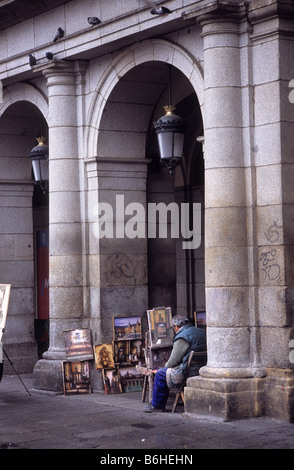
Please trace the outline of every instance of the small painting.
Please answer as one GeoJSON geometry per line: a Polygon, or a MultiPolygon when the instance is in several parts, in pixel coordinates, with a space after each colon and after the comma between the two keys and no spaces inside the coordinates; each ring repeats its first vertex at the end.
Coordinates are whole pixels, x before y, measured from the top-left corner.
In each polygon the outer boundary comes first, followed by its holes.
{"type": "Polygon", "coordinates": [[[121,377],[120,372],[118,368],[113,368],[115,369],[102,369],[103,379],[104,382],[105,394],[111,394],[122,393],[121,377]]]}
{"type": "Polygon", "coordinates": [[[64,338],[65,342],[66,356],[68,360],[77,361],[81,361],[90,360],[94,358],[93,347],[91,342],[90,329],[76,329],[74,330],[68,330],[64,331],[64,338]]]}
{"type": "Polygon", "coordinates": [[[70,361],[68,362],[63,362],[63,383],[64,395],[80,394],[91,393],[90,379],[89,362],[87,361],[70,361]]]}
{"type": "Polygon", "coordinates": [[[159,307],[147,311],[148,322],[151,342],[151,346],[158,345],[167,346],[172,344],[173,338],[173,329],[171,323],[171,307],[159,307]]]}
{"type": "Polygon", "coordinates": [[[157,370],[163,367],[165,367],[166,362],[169,360],[171,353],[172,349],[172,347],[173,346],[163,347],[157,349],[153,347],[150,351],[150,356],[149,360],[150,368],[153,370],[157,370]]]}
{"type": "Polygon", "coordinates": [[[114,362],[113,353],[113,349],[112,344],[102,344],[100,345],[95,345],[94,348],[95,361],[96,369],[112,369],[115,367],[114,362]]]}
{"type": "Polygon", "coordinates": [[[196,312],[196,326],[201,328],[205,328],[206,326],[206,312],[204,311],[200,311],[202,312],[196,312]]]}
{"type": "Polygon", "coordinates": [[[128,392],[142,391],[144,378],[140,372],[135,368],[137,367],[130,367],[128,368],[120,368],[121,383],[123,392],[127,393],[128,392]]]}
{"type": "Polygon", "coordinates": [[[1,343],[3,333],[5,329],[6,320],[7,316],[9,302],[10,294],[11,284],[0,284],[0,341],[1,343]]]}
{"type": "Polygon", "coordinates": [[[114,317],[113,319],[114,341],[128,340],[133,339],[137,339],[141,338],[141,317],[136,316],[134,317],[114,317]]]}

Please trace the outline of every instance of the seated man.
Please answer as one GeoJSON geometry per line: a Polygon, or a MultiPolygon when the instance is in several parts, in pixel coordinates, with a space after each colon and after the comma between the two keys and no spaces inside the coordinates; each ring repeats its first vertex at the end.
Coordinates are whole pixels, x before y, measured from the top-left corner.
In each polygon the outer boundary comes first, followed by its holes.
{"type": "MultiPolygon", "coordinates": [[[[189,355],[191,351],[206,351],[206,334],[205,330],[193,326],[189,320],[182,315],[177,315],[172,318],[172,324],[175,334],[173,348],[169,359],[164,368],[159,369],[155,376],[152,400],[148,406],[144,407],[144,411],[149,413],[159,411],[164,411],[169,394],[169,389],[175,387],[180,386],[186,378],[186,372],[189,355]]],[[[201,365],[197,365],[191,375],[198,375],[201,365]]]]}

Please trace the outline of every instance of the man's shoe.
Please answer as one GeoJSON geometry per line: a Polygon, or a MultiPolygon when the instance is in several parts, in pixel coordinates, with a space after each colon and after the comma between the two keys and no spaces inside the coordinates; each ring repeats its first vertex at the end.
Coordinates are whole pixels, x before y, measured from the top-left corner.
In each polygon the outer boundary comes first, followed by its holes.
{"type": "Polygon", "coordinates": [[[150,404],[144,407],[144,411],[148,413],[158,412],[162,412],[165,410],[161,408],[157,408],[155,407],[151,404],[150,404]]]}

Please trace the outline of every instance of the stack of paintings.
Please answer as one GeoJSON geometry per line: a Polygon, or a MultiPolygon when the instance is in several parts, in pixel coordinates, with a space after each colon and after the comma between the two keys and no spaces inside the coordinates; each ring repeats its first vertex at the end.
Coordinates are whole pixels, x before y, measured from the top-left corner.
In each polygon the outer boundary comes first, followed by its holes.
{"type": "Polygon", "coordinates": [[[142,339],[141,317],[137,316],[133,317],[113,317],[113,343],[94,346],[96,368],[102,370],[105,392],[107,394],[119,393],[142,390],[143,380],[141,373],[137,371],[136,366],[140,361],[144,360],[144,355],[142,339]]]}
{"type": "Polygon", "coordinates": [[[143,382],[144,378],[135,366],[144,361],[144,350],[143,346],[141,316],[133,316],[129,317],[113,317],[113,342],[96,345],[92,346],[90,329],[82,329],[68,330],[64,331],[64,335],[66,359],[63,363],[63,386],[65,395],[84,393],[91,393],[90,374],[90,363],[94,358],[96,370],[102,371],[105,393],[110,394],[137,391],[141,391],[143,387],[143,382]]]}

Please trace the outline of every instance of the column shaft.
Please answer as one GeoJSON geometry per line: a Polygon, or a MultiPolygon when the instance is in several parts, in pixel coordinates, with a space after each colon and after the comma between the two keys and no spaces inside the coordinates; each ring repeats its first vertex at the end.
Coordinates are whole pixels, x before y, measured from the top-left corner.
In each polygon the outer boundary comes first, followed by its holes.
{"type": "Polygon", "coordinates": [[[49,299],[50,319],[50,347],[41,360],[36,364],[34,372],[34,385],[36,389],[57,390],[62,390],[61,360],[65,359],[64,330],[77,328],[83,326],[83,264],[80,198],[80,188],[78,142],[78,131],[76,85],[76,77],[75,70],[72,64],[59,63],[43,72],[47,80],[49,104],[49,240],[50,247],[49,256],[49,266],[50,294],[49,299]]]}
{"type": "Polygon", "coordinates": [[[201,375],[209,377],[234,376],[250,376],[250,340],[248,298],[248,261],[246,215],[246,196],[243,139],[242,104],[239,40],[239,22],[228,19],[216,22],[205,21],[202,26],[204,45],[205,87],[205,236],[206,305],[208,321],[207,336],[209,354],[207,367],[201,369],[201,375]]]}

